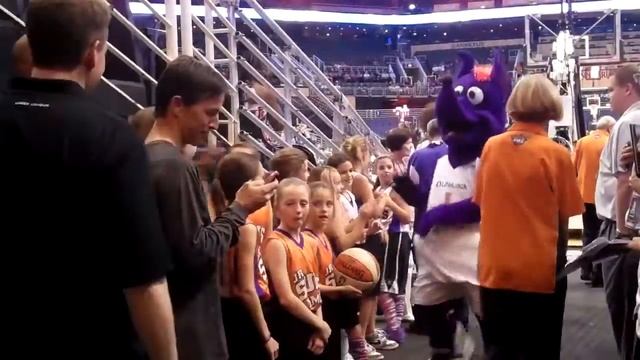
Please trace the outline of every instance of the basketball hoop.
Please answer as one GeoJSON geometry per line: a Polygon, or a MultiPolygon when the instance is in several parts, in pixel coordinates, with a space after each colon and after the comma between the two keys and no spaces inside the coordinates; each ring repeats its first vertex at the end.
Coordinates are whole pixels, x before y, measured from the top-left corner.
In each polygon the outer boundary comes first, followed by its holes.
{"type": "Polygon", "coordinates": [[[589,107],[590,113],[593,119],[593,121],[597,121],[599,109],[599,106],[595,105],[590,105],[589,107]]]}
{"type": "Polygon", "coordinates": [[[601,105],[601,100],[599,96],[595,96],[587,98],[587,106],[589,109],[591,116],[592,114],[593,121],[597,121],[599,109],[601,105]]]}

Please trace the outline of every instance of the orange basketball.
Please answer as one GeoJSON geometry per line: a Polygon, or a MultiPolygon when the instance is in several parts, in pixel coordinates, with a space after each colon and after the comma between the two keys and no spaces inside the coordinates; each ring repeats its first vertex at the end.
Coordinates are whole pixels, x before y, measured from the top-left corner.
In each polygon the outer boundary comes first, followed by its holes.
{"type": "Polygon", "coordinates": [[[379,264],[373,255],[369,252],[360,248],[351,248],[344,251],[338,255],[334,262],[334,268],[337,285],[350,285],[362,291],[368,290],[375,286],[379,280],[380,272],[379,264]]]}

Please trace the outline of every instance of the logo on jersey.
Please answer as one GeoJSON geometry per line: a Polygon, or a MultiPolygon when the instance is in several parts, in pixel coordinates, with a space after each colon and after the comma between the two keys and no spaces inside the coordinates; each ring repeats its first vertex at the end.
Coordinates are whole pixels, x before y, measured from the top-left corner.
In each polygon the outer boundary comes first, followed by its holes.
{"type": "Polygon", "coordinates": [[[325,271],[325,281],[327,286],[336,286],[336,279],[334,271],[334,268],[332,264],[329,264],[325,271]]]}
{"type": "Polygon", "coordinates": [[[513,135],[511,138],[514,145],[519,146],[525,144],[528,139],[526,136],[522,135],[513,135]]]}
{"type": "Polygon", "coordinates": [[[319,291],[319,278],[313,273],[304,274],[301,269],[294,273],[294,284],[296,296],[310,309],[315,309],[321,303],[321,299],[319,291]]]}
{"type": "Polygon", "coordinates": [[[258,247],[256,253],[256,270],[259,275],[260,278],[266,282],[267,280],[267,275],[266,268],[264,264],[263,257],[262,258],[260,247],[258,247]]]}
{"type": "Polygon", "coordinates": [[[436,182],[436,188],[448,188],[460,190],[467,190],[467,184],[461,183],[456,183],[448,181],[440,181],[440,180],[436,182]]]}

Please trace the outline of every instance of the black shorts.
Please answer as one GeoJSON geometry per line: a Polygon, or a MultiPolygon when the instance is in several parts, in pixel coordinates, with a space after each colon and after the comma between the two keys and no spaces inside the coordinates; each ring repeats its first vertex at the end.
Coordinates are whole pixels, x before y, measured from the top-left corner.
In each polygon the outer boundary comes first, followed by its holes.
{"type": "Polygon", "coordinates": [[[315,330],[312,326],[294,316],[284,309],[279,303],[277,299],[273,298],[268,304],[270,311],[267,321],[273,337],[279,344],[279,360],[315,360],[320,358],[313,354],[308,348],[309,341],[315,330]]]}
{"type": "Polygon", "coordinates": [[[408,275],[409,259],[411,248],[411,239],[408,232],[389,232],[389,240],[386,247],[381,278],[382,278],[380,287],[382,292],[401,295],[405,294],[408,275]]]}
{"type": "MultiPolygon", "coordinates": [[[[384,268],[384,258],[386,250],[386,246],[383,242],[381,233],[378,233],[367,236],[365,242],[356,246],[359,247],[370,252],[374,256],[377,261],[379,265],[380,272],[382,273],[382,269],[384,268]]],[[[380,279],[376,285],[369,291],[364,294],[365,297],[372,296],[376,296],[380,294],[380,287],[382,276],[380,276],[380,279]]]]}
{"type": "Polygon", "coordinates": [[[323,303],[322,305],[323,317],[331,326],[335,325],[337,329],[343,329],[347,330],[352,328],[359,324],[359,317],[358,315],[360,303],[360,299],[345,298],[333,299],[323,296],[323,303]]]}
{"type": "Polygon", "coordinates": [[[341,331],[343,329],[347,330],[353,328],[360,323],[358,315],[360,304],[359,299],[341,298],[337,299],[333,299],[323,296],[322,312],[324,320],[330,325],[332,332],[328,344],[326,344],[324,352],[320,358],[329,360],[340,359],[342,354],[341,331]]]}
{"type": "MultiPolygon", "coordinates": [[[[265,348],[265,340],[259,330],[252,318],[245,304],[239,298],[226,298],[222,297],[221,300],[223,320],[227,346],[229,355],[229,360],[237,360],[250,359],[267,360],[271,358],[265,348]]],[[[263,307],[263,312],[266,316],[267,310],[263,307]]]]}

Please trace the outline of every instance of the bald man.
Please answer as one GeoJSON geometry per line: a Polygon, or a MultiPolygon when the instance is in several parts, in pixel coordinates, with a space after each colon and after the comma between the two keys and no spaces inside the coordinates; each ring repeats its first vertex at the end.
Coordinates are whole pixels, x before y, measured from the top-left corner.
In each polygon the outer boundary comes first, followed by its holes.
{"type": "Polygon", "coordinates": [[[18,39],[14,45],[12,52],[12,56],[15,75],[22,77],[30,77],[33,65],[32,60],[31,51],[28,40],[25,34],[18,39]]]}
{"type": "MultiPolygon", "coordinates": [[[[576,169],[579,187],[585,204],[585,211],[582,216],[583,220],[583,247],[592,242],[598,235],[601,223],[596,213],[595,204],[596,178],[597,180],[601,154],[609,138],[609,133],[611,129],[615,124],[615,120],[610,116],[604,116],[598,120],[596,129],[586,136],[580,139],[576,144],[574,162],[576,169]]],[[[581,270],[581,279],[584,281],[590,281],[592,286],[597,287],[602,286],[603,281],[602,277],[602,273],[599,266],[592,266],[592,264],[585,264],[581,270]]]]}

